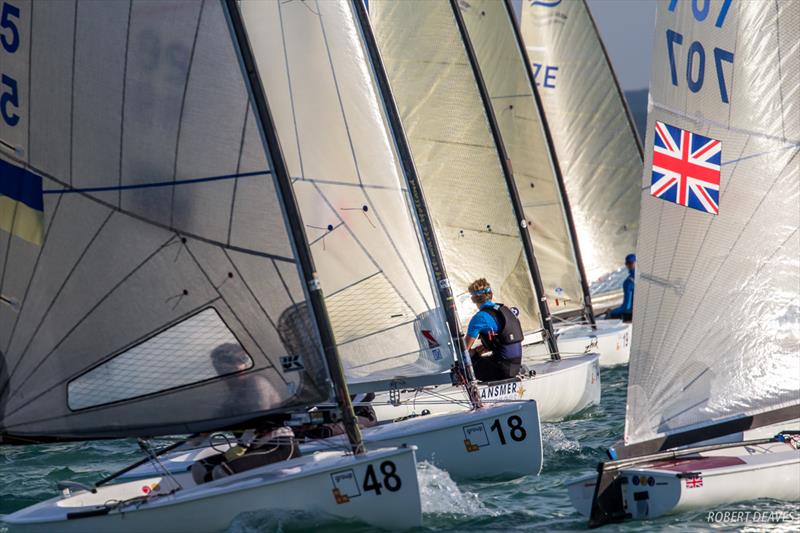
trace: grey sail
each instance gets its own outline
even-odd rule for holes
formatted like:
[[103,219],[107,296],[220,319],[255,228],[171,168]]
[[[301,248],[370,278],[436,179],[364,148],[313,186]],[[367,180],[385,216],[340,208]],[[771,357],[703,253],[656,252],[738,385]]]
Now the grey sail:
[[[278,410],[286,410],[330,399],[330,384],[287,224],[242,73],[235,43],[220,2],[82,2],[37,3],[21,8],[16,25],[19,42],[2,50],[2,71],[24,97],[5,107],[0,127],[0,181],[4,208],[15,200],[12,227],[0,229],[0,432],[14,436],[81,438],[163,434],[212,429]],[[32,209],[39,212],[41,232],[23,230]]]
[[474,306],[470,301],[466,286],[477,278],[485,277],[491,281],[496,300],[519,308],[521,321],[526,331],[538,330],[541,324],[530,272],[501,164],[475,78],[450,3],[445,0],[418,3],[374,0],[369,3],[370,17],[423,188],[442,252],[444,262],[458,302],[459,315],[464,324],[474,313]]
[[407,385],[421,379],[449,382],[454,353],[442,307],[414,217],[408,191],[381,100],[350,2],[242,2],[243,17],[247,25],[259,29],[249,33],[260,72],[271,73],[264,79],[293,184],[321,280],[339,352],[351,390],[379,390],[399,378]]
[[601,281],[593,289],[593,303],[603,306],[603,299],[617,298],[624,275],[615,277],[615,282],[602,284],[603,279],[620,268],[626,255],[635,251],[639,219],[639,182],[642,166],[642,156],[639,141],[598,32],[584,0],[566,0],[562,2],[538,1],[522,2],[521,29],[552,136],[573,214],[581,253],[589,282]]
[[540,114],[513,27],[513,22],[504,2],[492,0],[478,0],[459,4],[488,89],[491,96],[495,115],[514,171],[514,179],[524,207],[546,296],[553,313],[582,310],[583,298],[580,276],[566,219],[554,162],[551,157]]
[[703,429],[733,421],[752,422],[771,413],[783,413],[783,419],[800,417],[800,332],[797,327],[800,310],[800,117],[797,89],[800,85],[799,2],[738,2],[714,1],[700,11],[687,2],[659,4],[655,32],[639,239],[639,272],[635,305],[625,436],[626,445],[668,438],[694,430],[698,441],[709,436]]

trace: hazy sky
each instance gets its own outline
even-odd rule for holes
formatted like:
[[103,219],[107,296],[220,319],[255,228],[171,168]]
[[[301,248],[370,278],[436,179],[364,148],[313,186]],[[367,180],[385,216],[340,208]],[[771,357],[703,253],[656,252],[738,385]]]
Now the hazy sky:
[[623,90],[647,88],[649,84],[650,67],[656,8],[656,0],[587,0],[600,32]]

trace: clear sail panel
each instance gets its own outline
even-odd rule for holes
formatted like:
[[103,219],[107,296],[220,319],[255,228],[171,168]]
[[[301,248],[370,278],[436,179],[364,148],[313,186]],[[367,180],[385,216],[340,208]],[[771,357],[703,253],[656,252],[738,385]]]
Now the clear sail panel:
[[639,243],[639,262],[625,436],[628,444],[800,403],[800,328],[800,209],[800,107],[796,96],[800,80],[800,27],[800,5],[796,2],[767,3],[711,1],[700,11],[687,2],[659,4],[654,44]]
[[18,98],[5,99],[0,124],[0,431],[16,436],[103,437],[176,433],[211,429],[270,412],[300,407],[329,398],[329,383],[281,205],[240,66],[237,49],[220,2],[169,1],[28,3],[9,0],[15,32],[5,33],[0,63],[5,87],[14,86]]
[[443,255],[444,262],[458,302],[459,315],[464,325],[476,311],[466,287],[477,278],[487,278],[492,286],[496,301],[519,308],[521,320],[526,331],[540,329],[537,305],[517,223],[496,148],[474,75],[467,56],[450,3],[445,0],[422,2],[373,1],[369,3],[370,17],[421,182]]
[[353,385],[401,378],[409,382],[416,377],[447,372],[455,360],[443,310],[418,230],[409,195],[379,93],[350,2],[312,1],[308,2],[242,2],[243,15],[271,105],[315,261],[326,296],[329,314],[348,381]]

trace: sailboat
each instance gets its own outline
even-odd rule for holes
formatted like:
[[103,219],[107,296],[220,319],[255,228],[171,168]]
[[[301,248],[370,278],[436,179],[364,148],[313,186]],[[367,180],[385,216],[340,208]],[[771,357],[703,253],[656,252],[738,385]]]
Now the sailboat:
[[[379,82],[382,72],[378,54],[370,54],[371,32],[362,0],[343,0],[335,2],[245,2],[240,9],[260,30],[250,36],[259,71],[275,73],[263,81],[275,111],[276,130],[282,145],[319,277],[326,290],[326,303],[350,392],[361,395],[390,390],[397,380],[418,385],[465,383],[463,369],[457,374],[450,369],[459,364],[458,337],[450,338],[443,298],[438,292],[428,253],[439,255],[436,242],[424,242],[418,220],[425,216],[424,198],[415,203],[405,177],[415,169],[402,167],[402,128],[391,125],[392,107],[391,94],[383,95]],[[474,401],[469,412],[434,415],[362,429],[363,440],[371,447],[410,444],[417,446],[417,458],[443,468],[455,479],[538,475],[542,464],[541,435],[535,401],[484,406]],[[219,444],[191,450],[178,449],[161,460],[172,471],[185,472],[195,460],[213,453]],[[307,443],[300,447],[305,452],[346,445],[342,436]],[[502,439],[499,430],[519,426],[515,439]],[[128,477],[139,477],[153,471],[149,464],[128,473]],[[411,205],[420,210],[418,218]]]
[[[575,358],[561,360],[548,316],[547,301],[536,296],[540,279],[522,208],[480,73],[458,5],[446,0],[416,4],[376,1],[369,3],[370,18],[426,199],[434,232],[442,249],[442,262],[452,283],[459,327],[463,328],[475,310],[465,289],[474,279],[485,277],[491,281],[495,300],[517,307],[526,333],[545,329],[546,361],[542,361],[539,346],[528,346],[523,361],[527,366],[524,376],[480,385],[481,400],[492,403],[525,398],[536,398],[541,420],[558,420],[599,402],[600,388],[596,354],[584,354],[583,347]],[[459,388],[450,386],[421,387],[398,380],[395,395],[378,395],[375,404],[379,416],[389,419],[429,412],[444,412],[468,408],[470,402]],[[409,27],[417,28],[415,33],[401,30]]]
[[[622,284],[629,273],[621,265],[626,255],[635,251],[639,211],[638,183],[642,167],[642,149],[624,97],[588,6],[583,0],[565,2],[522,2],[520,27],[530,68],[552,140],[553,156],[559,175],[563,175],[562,193],[567,208],[565,212],[580,270],[580,281],[584,291],[583,303],[596,314],[621,304]],[[595,333],[615,328],[616,334],[598,337],[599,350],[611,365],[628,361],[630,350],[630,327],[613,320],[593,320],[584,313],[584,328],[571,328],[571,335],[590,333],[585,325],[593,325]],[[565,304],[555,306],[554,315],[568,319],[572,314],[570,302],[581,302],[566,288],[550,287],[551,291],[566,295]]]
[[588,476],[569,485],[571,502],[596,525],[628,518],[640,519],[759,498],[800,500],[800,365],[797,322],[800,280],[800,110],[795,106],[800,57],[796,36],[784,29],[800,19],[798,2],[759,3],[721,1],[706,3],[704,10],[687,3],[659,3],[655,29],[644,177],[638,254],[641,274],[636,302],[624,441],[610,450],[611,460],[598,466],[599,475]]
[[[630,327],[617,320],[595,320],[592,298],[570,205],[565,189],[553,140],[535,81],[535,72],[528,58],[510,2],[479,0],[460,5],[492,103],[497,121],[513,170],[514,181],[524,209],[528,231],[531,235],[541,277],[542,295],[547,298],[550,315],[561,355],[595,351],[600,353],[600,366],[606,366],[627,363],[629,354]],[[531,342],[542,341],[535,335],[525,335]]]
[[[13,531],[220,531],[243,511],[297,510],[355,519],[383,527],[415,527],[422,521],[413,447],[365,450],[359,433],[315,269],[259,75],[246,37],[252,21],[242,16],[235,2],[165,2],[3,4],[15,39],[3,39],[3,81],[14,93],[4,93],[1,156],[3,297],[0,306],[0,438],[4,444],[165,435],[242,427],[326,400],[333,394],[343,414],[350,449],[325,451],[256,468],[197,485],[190,474],[163,472],[147,479],[109,485],[112,476],[91,486],[61,481],[62,495],[2,517]],[[149,459],[157,463],[157,451],[140,439]]]

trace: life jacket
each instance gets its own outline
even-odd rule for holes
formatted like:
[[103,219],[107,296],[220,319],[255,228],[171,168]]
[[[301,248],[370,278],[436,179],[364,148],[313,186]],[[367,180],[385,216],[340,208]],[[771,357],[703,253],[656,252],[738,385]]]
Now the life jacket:
[[522,355],[521,344],[524,338],[521,324],[518,318],[510,308],[502,304],[494,304],[494,306],[488,306],[481,308],[481,311],[486,312],[493,317],[498,325],[499,332],[480,332],[480,339],[482,344],[496,355],[506,359],[520,359]]

